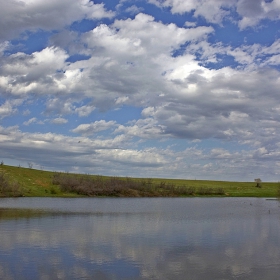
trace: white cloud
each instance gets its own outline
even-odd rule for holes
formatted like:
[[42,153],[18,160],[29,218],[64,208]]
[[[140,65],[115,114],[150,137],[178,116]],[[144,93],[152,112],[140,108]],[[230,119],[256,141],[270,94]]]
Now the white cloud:
[[68,120],[64,118],[58,117],[60,118],[56,118],[52,120],[51,119],[51,123],[61,125],[59,124],[64,124],[68,123]]
[[[143,96],[147,95],[149,99],[160,92],[164,91],[165,86],[161,76],[167,65],[164,60],[169,61],[173,51],[177,49],[187,41],[192,42],[201,40],[214,30],[210,27],[179,28],[174,24],[167,25],[155,21],[153,17],[143,14],[138,14],[134,20],[116,20],[112,26],[101,25],[81,37],[82,42],[87,44],[91,59],[69,63],[65,62],[69,55],[62,49],[58,47],[48,47],[32,54],[17,53],[4,58],[1,71],[0,86],[4,93],[19,96],[24,96],[31,94],[59,95],[64,100],[53,98],[47,102],[46,112],[69,113],[75,111],[81,116],[87,116],[96,106],[103,110],[121,102],[129,103],[134,102],[144,102]],[[94,102],[90,106],[85,104],[86,107],[76,108],[71,102],[82,100],[86,98],[94,98]],[[146,80],[144,87],[141,81]]]
[[[61,71],[65,65],[65,61],[68,56],[65,51],[55,47],[48,47],[39,52],[35,52],[30,55],[23,53],[16,53],[4,58],[2,58],[3,64],[0,74],[0,87],[2,91],[17,96],[23,96],[29,93],[34,93],[39,94],[50,93],[52,90],[57,92],[64,89],[60,82],[61,74],[57,71]],[[71,76],[66,72],[64,76],[69,76]],[[67,77],[70,79],[73,77]]]
[[88,124],[82,124],[72,130],[74,133],[78,133],[84,135],[91,135],[98,132],[110,129],[116,125],[116,122],[114,121],[110,121],[106,122],[105,120],[99,120],[101,121],[96,121],[92,123]]
[[206,178],[218,179],[236,180],[237,176],[241,180],[253,180],[254,177],[260,177],[264,180],[272,180],[277,178],[278,171],[278,167],[275,163],[279,158],[280,151],[279,148],[272,151],[264,147],[258,147],[252,150],[240,150],[235,153],[223,148],[214,148],[210,150],[200,149],[194,147],[183,150],[177,151],[170,148],[163,149],[157,148],[145,148],[139,149],[127,148],[133,143],[127,142],[128,138],[123,135],[119,135],[115,138],[99,139],[90,139],[86,137],[73,137],[50,133],[30,133],[22,132],[16,127],[0,127],[0,150],[2,158],[10,158],[11,153],[14,159],[23,162],[33,162],[35,166],[43,166],[47,169],[51,169],[55,166],[56,170],[81,172],[88,171],[97,174],[132,176],[182,178]]
[[143,11],[144,9],[140,7],[135,6],[137,5],[133,5],[127,8],[126,9],[125,11],[133,15],[137,14]]
[[58,170],[72,170],[78,164],[82,168],[91,169],[95,166],[95,172],[102,172],[102,174],[125,174],[128,166],[132,168],[139,168],[140,166],[144,169],[153,167],[157,168],[165,162],[164,157],[155,150],[148,149],[144,150],[134,150],[125,148],[127,144],[122,136],[118,136],[114,138],[102,140],[98,139],[91,139],[84,137],[72,137],[51,133],[26,133],[22,132],[16,127],[10,127],[8,128],[0,127],[0,151],[3,158],[7,156],[12,152],[14,158],[26,162],[32,161],[38,166],[44,166],[51,169],[55,161]]
[[16,108],[17,106],[22,104],[22,100],[7,100],[2,104],[0,106],[0,119],[6,117],[7,117],[14,114],[18,112],[17,108]]
[[124,49],[116,49],[122,52],[131,51],[135,55],[140,54],[144,51],[149,50],[149,54],[152,55],[162,53],[168,53],[178,48],[187,41],[199,40],[208,34],[214,31],[212,27],[198,27],[193,29],[181,28],[172,23],[167,25],[155,21],[153,17],[146,14],[141,13],[136,16],[134,20],[129,19],[127,20],[116,20],[112,27],[118,28],[119,32],[114,36],[111,32],[112,38],[110,39],[115,39],[117,44],[119,43],[120,47],[124,47]]
[[39,120],[35,117],[34,117],[32,118],[31,118],[27,121],[23,122],[23,125],[28,126],[31,124],[40,124],[40,125],[44,124],[44,122]]
[[231,155],[230,152],[222,148],[216,148],[212,149],[210,153],[211,157],[216,159],[225,158],[230,158],[232,157],[232,153]]
[[115,15],[112,11],[106,11],[103,4],[95,4],[91,1],[87,0],[58,0],[60,1],[50,0],[47,1],[41,0],[32,1],[28,0],[13,0],[9,1],[1,0],[0,23],[0,37],[2,40],[6,38],[10,39],[22,32],[27,30],[34,31],[41,29],[42,30],[57,30],[69,25],[75,21],[83,20],[84,18],[91,19],[111,18]]
[[95,109],[95,107],[91,105],[86,105],[76,108],[75,109],[75,113],[76,113],[81,117],[85,117],[91,114]]
[[8,41],[3,41],[5,42],[0,43],[0,54],[2,57],[4,50],[5,52],[6,48],[7,50],[10,44]]
[[262,0],[239,0],[237,4],[237,11],[242,17],[242,18],[239,22],[239,26],[241,29],[245,29],[247,27],[254,26],[259,23],[263,19],[278,20],[280,19],[280,5],[279,1],[276,0],[269,2]]
[[186,21],[184,25],[187,27],[195,27],[197,24],[194,22],[192,22]]
[[71,100],[66,100],[57,98],[53,98],[48,100],[46,106],[46,112],[47,114],[56,113],[64,115],[67,114],[72,114],[74,111],[74,105],[73,105]]
[[24,110],[22,114],[24,115],[22,116],[27,116],[31,114],[31,111],[29,109],[25,109],[27,110]]
[[155,107],[146,107],[148,108],[144,108],[141,113],[144,117],[147,117],[154,116],[155,112],[156,112]]
[[[61,47],[48,47],[40,51],[29,54],[19,52],[2,58],[3,64],[1,69],[0,86],[3,93],[23,97],[30,94],[43,95],[53,95],[47,102],[46,112],[67,113],[75,112],[81,116],[87,116],[97,107],[103,110],[122,103],[130,104],[135,102],[140,105],[145,95],[150,99],[159,94],[167,88],[161,74],[166,71],[165,66],[173,67],[163,62],[169,60],[173,52],[186,42],[193,42],[205,39],[207,35],[213,31],[212,27],[179,28],[174,24],[166,25],[160,22],[156,22],[153,17],[143,14],[138,14],[134,19],[116,20],[112,26],[100,25],[81,37],[81,43],[88,45],[87,54],[92,58],[72,63],[66,63],[66,59],[70,56]],[[72,103],[86,98],[93,98],[95,103],[86,104],[78,108]],[[141,83],[145,80],[145,86]]]
[[221,23],[224,17],[226,17],[229,13],[227,9],[232,7],[236,2],[236,0],[201,0],[197,1],[193,0],[189,1],[179,0],[149,0],[149,2],[156,5],[160,7],[171,7],[171,11],[173,14],[177,13],[182,14],[187,13],[194,12],[194,16],[197,17],[202,16],[208,21],[212,23]]
[[[158,94],[166,87],[162,78],[162,73],[167,70],[165,67],[172,67],[167,62],[173,51],[178,48],[187,41],[192,41],[201,40],[214,30],[208,27],[201,27],[189,29],[176,27],[174,24],[166,25],[155,21],[153,17],[143,14],[138,14],[133,21],[130,19],[117,21],[110,27],[106,25],[101,25],[84,35],[83,39],[92,51],[91,58],[85,62],[81,62],[73,64],[68,68],[83,67],[82,79],[79,84],[79,91],[84,90],[86,96],[94,96],[95,100],[95,106],[103,108],[107,106],[111,106],[121,101],[130,104],[131,102],[140,104],[145,102],[146,97],[152,99],[154,94]],[[88,91],[94,88],[94,91]],[[145,84],[141,83],[145,80]]]
[[[270,71],[243,72],[229,70],[216,71],[212,78],[203,80],[200,74],[196,74],[190,75],[188,79],[195,85],[188,90],[184,90],[185,95],[180,95],[166,106],[158,107],[155,116],[160,123],[168,127],[167,132],[176,134],[181,137],[202,138],[207,137],[228,138],[227,130],[229,126],[235,132],[234,135],[240,139],[247,134],[246,131],[252,131],[252,137],[259,138],[255,133],[253,127],[261,129],[265,127],[259,121],[272,119],[274,114],[271,110],[277,102],[277,89],[279,85],[278,72]],[[270,80],[270,89],[269,100],[264,93],[267,90],[266,81]],[[182,86],[186,85],[183,82]]]
[[[0,72],[1,118],[20,112],[32,113],[32,117],[23,124],[28,125],[39,123],[38,112],[32,107],[35,103],[45,107],[42,112],[48,116],[48,125],[66,123],[68,114],[74,122],[69,121],[70,131],[82,135],[75,138],[54,134],[30,134],[2,127],[2,140],[8,150],[19,148],[17,156],[33,162],[23,149],[29,151],[39,150],[46,154],[56,145],[54,159],[67,158],[69,169],[77,161],[86,168],[111,166],[107,170],[124,172],[129,164],[134,173],[167,175],[164,170],[168,170],[172,176],[182,176],[184,169],[196,174],[197,166],[201,167],[206,177],[221,171],[230,175],[232,166],[241,165],[237,169],[242,173],[246,166],[246,162],[254,167],[262,160],[277,162],[280,130],[279,121],[279,72],[280,40],[267,44],[240,44],[236,47],[213,40],[216,26],[197,26],[195,22],[187,21],[182,28],[173,23],[165,23],[148,14],[140,13],[133,18],[118,19],[108,24],[98,24],[89,32],[82,33],[62,28],[84,18],[112,17],[112,13],[106,11],[103,4],[97,4],[84,0],[39,2],[14,0],[4,4],[0,14],[7,10],[9,6],[14,8],[6,22],[11,28],[3,31],[3,41],[10,30],[11,37],[25,30],[37,30],[42,25],[44,30],[59,30],[50,40],[50,45],[39,51],[28,53],[20,51],[10,54],[11,41],[0,42],[1,67]],[[257,0],[255,7],[253,1],[222,0],[214,1],[150,0],[155,4],[174,13],[191,12],[197,18],[202,16],[210,23],[226,24],[225,18],[232,20],[232,12],[238,12],[241,20],[239,24],[241,28],[252,26],[265,18],[276,20],[279,16],[270,9],[278,10],[277,2],[266,3]],[[182,150],[189,145],[203,145],[204,139],[219,141],[231,141],[240,147],[246,146],[245,154],[233,152],[224,148]],[[110,109],[119,109],[108,113],[117,118],[111,121],[93,121],[89,116],[104,118]],[[150,149],[149,145],[157,147],[170,141],[181,144],[180,148],[175,147]],[[86,59],[71,62],[72,54],[85,55]],[[223,63],[228,57],[236,62],[229,67]],[[139,113],[125,115],[135,106]],[[134,4],[127,12],[137,12]],[[5,25],[5,19],[0,18],[0,27]],[[18,11],[18,21],[11,22]],[[58,12],[62,14],[61,18],[53,19]],[[3,141],[9,137],[14,144]],[[83,117],[83,123],[77,121],[79,117]],[[149,171],[145,164],[154,168]],[[42,19],[36,15],[43,12]],[[45,23],[45,15],[50,17]],[[196,158],[202,162],[193,162]],[[48,166],[53,162],[50,158]],[[141,167],[139,173],[136,166]]]
[[155,138],[158,139],[163,137],[167,137],[169,135],[166,135],[164,131],[164,127],[158,124],[156,120],[151,118],[148,118],[144,119],[140,119],[134,122],[133,125],[127,126],[123,125],[119,125],[117,129],[113,132],[118,133],[122,133],[126,135],[134,137],[134,136],[139,137],[143,139],[151,139]]
[[29,120],[24,122],[23,124],[27,126],[33,123],[36,123],[37,122],[37,118],[34,117],[30,119]]
[[[116,129],[116,133],[124,133],[132,137],[154,138],[173,137],[196,139],[214,138],[223,139],[235,139],[240,136],[240,140],[250,144],[257,140],[263,143],[264,137],[256,136],[251,126],[259,119],[258,129],[264,129],[263,122],[275,116],[271,108],[275,108],[279,85],[278,72],[267,69],[258,70],[255,60],[265,54],[269,55],[271,59],[267,63],[277,63],[276,57],[279,53],[279,42],[275,41],[272,45],[264,47],[258,45],[244,46],[235,49],[218,44],[210,45],[206,40],[209,33],[214,32],[212,27],[180,28],[173,24],[165,24],[155,21],[153,17],[143,14],[138,14],[135,19],[117,20],[110,26],[100,25],[82,36],[82,42],[87,43],[91,58],[73,63],[64,63],[68,56],[64,50],[56,47],[50,47],[30,55],[18,53],[5,58],[1,72],[6,74],[1,77],[0,84],[3,92],[21,96],[34,93],[51,96],[46,103],[46,114],[77,114],[81,117],[87,116],[96,108],[104,110],[126,104],[143,108],[142,114],[144,119],[136,121],[133,125],[121,125]],[[199,63],[195,55],[200,50],[204,61],[215,60],[217,54],[222,53],[233,56],[240,63],[254,66],[253,70],[225,68],[217,69],[209,69]],[[93,133],[98,128],[92,124],[86,124],[89,126],[72,130],[81,133]],[[189,42],[185,52],[176,57],[171,56],[173,52],[186,42]],[[79,107],[75,104],[87,98],[89,103]],[[270,99],[267,98],[267,81],[269,81]],[[262,109],[262,114],[258,114],[258,107]]]
[[197,1],[193,0],[189,1],[181,0],[149,0],[149,2],[163,8],[170,7],[172,13],[176,14],[176,13],[180,14],[189,13],[193,12],[195,17],[203,16],[208,22],[221,24],[225,18],[230,18],[230,10],[236,10],[241,18],[238,22],[240,29],[243,29],[257,25],[262,19],[276,20],[280,20],[280,6],[279,1],[275,0],[274,1],[256,0],[201,0]]
[[166,163],[163,157],[154,151],[150,150],[143,150],[139,151],[135,150],[114,149],[109,151],[107,150],[102,152],[103,155],[105,160],[120,163],[126,165],[133,165],[133,167],[145,167],[145,168],[154,166],[155,167],[160,166]]

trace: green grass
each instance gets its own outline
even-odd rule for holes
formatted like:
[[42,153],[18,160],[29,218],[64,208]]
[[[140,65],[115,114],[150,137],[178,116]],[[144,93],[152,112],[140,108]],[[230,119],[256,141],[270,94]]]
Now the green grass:
[[[151,189],[147,188],[147,192],[145,192],[144,196],[149,196],[149,191],[153,192],[152,196],[156,196],[162,191],[157,188],[161,182],[172,185],[176,188],[183,187],[189,188],[191,187],[197,190],[192,196],[200,196],[198,190],[202,188],[207,189],[213,189],[214,191],[218,189],[223,189],[225,193],[222,197],[277,197],[280,184],[278,183],[269,183],[263,182],[261,188],[257,188],[255,182],[236,182],[216,181],[194,180],[164,179],[152,179],[153,186]],[[21,188],[21,195],[29,197],[82,197],[82,195],[61,190],[60,186],[52,184],[54,172],[18,167],[4,165],[0,165],[0,172],[4,172],[9,180],[20,184]],[[94,178],[97,176],[91,175],[86,175]],[[142,180],[144,179],[136,178],[132,180]],[[0,196],[5,196],[1,192]],[[85,175],[76,175],[80,177]],[[127,178],[119,178],[125,180]],[[104,179],[109,178],[104,176]]]
[[0,166],[0,171],[4,172],[10,180],[18,182],[21,186],[23,196],[30,197],[53,197],[59,196],[64,197],[73,197],[73,194],[65,193],[61,192],[59,187],[52,184],[53,172],[39,170],[27,168],[18,167],[3,165]]

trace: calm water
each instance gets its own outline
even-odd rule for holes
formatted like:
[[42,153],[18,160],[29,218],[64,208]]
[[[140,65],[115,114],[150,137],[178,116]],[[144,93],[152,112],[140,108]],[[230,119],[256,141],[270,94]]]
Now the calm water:
[[18,199],[0,199],[0,279],[123,279],[216,279],[280,279],[280,203],[274,200],[246,198],[106,198],[61,199],[51,198],[20,198]]

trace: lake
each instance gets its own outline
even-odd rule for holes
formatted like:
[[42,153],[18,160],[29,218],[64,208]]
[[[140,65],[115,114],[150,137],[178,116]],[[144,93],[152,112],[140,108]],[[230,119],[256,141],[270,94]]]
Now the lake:
[[161,279],[200,279],[280,279],[280,205],[278,200],[269,200],[262,198],[70,198],[1,198],[0,203],[0,279],[99,279]]

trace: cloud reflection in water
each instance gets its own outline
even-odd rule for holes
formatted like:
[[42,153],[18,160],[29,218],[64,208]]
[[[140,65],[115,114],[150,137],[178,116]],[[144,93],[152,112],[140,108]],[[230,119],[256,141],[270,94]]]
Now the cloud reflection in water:
[[280,239],[278,235],[280,227],[280,209],[277,201],[267,201],[263,199],[213,199],[157,199],[92,199],[78,200],[88,207],[77,208],[70,199],[68,206],[64,199],[60,209],[52,210],[45,210],[44,215],[34,215],[18,218],[0,219],[1,238],[0,243],[0,279],[146,279],[278,279],[280,271]]

